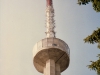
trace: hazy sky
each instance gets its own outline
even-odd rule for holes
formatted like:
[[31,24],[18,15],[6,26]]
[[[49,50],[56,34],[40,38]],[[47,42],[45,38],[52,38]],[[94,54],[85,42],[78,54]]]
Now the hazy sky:
[[[46,37],[45,32],[46,28],[45,27],[45,21],[46,19],[45,14],[46,4],[46,0],[0,0],[0,75],[42,75],[42,74],[37,72],[33,65],[32,50],[35,43],[42,39]],[[90,2],[88,5],[84,6],[80,6],[77,4],[77,0],[53,0],[54,7],[55,11],[55,18],[56,28],[55,30],[57,34],[56,33],[56,37],[61,39],[63,40],[69,45],[70,49],[70,63],[69,68],[62,73],[62,75],[96,75],[96,72],[94,71],[90,71],[86,66],[91,63],[88,61],[93,60],[97,60],[98,58],[96,57],[99,52],[100,54],[100,50],[97,48],[97,44],[93,45],[85,43],[84,43],[83,39],[87,36],[92,33],[92,31],[97,29],[97,27],[100,27],[100,13],[95,12],[92,7],[92,5]]]

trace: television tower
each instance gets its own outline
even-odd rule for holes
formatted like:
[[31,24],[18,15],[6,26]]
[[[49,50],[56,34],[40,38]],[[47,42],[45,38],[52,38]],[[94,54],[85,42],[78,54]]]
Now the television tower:
[[54,28],[55,28],[54,13],[53,5],[52,0],[45,0],[47,1],[46,8],[46,38],[45,38],[40,41],[36,43],[33,49],[33,63],[38,72],[44,73],[44,75],[61,75],[60,73],[64,71],[64,70],[68,68],[70,60],[70,51],[68,46],[65,42],[60,39],[56,38]]

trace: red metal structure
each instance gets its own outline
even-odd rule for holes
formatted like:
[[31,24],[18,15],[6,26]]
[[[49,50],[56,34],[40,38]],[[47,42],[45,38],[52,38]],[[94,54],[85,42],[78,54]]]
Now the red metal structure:
[[47,0],[47,6],[52,6],[52,0]]

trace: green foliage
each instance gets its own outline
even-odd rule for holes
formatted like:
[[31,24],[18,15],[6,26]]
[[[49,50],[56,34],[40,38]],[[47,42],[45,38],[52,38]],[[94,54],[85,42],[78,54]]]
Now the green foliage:
[[97,57],[99,57],[99,59],[94,62],[95,61],[90,61],[91,63],[92,64],[88,65],[88,68],[92,70],[95,70],[96,71],[98,75],[100,75],[100,55],[99,53]]
[[94,30],[94,32],[90,35],[84,39],[84,41],[90,43],[91,44],[98,43],[98,47],[100,50],[100,28],[96,29],[98,30]]
[[[98,47],[100,50],[100,28],[98,28],[98,29],[93,31],[93,33],[84,39],[84,41],[90,43],[91,44],[98,43]],[[98,75],[100,75],[100,55],[99,53],[97,57],[99,57],[99,59],[95,61],[90,61],[91,63],[92,64],[88,65],[88,68],[92,70],[95,70],[96,71]]]
[[90,2],[92,2],[93,9],[98,12],[100,12],[100,0],[78,0],[78,4],[81,5],[85,5],[89,3]]
[[81,5],[81,4],[84,5],[88,4],[90,1],[91,0],[78,0],[78,4]]

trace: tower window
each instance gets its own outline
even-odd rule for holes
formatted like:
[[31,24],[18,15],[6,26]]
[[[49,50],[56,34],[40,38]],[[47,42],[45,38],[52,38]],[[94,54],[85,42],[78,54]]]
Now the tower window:
[[57,46],[57,44],[52,44],[53,46]]

